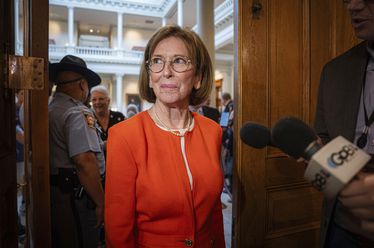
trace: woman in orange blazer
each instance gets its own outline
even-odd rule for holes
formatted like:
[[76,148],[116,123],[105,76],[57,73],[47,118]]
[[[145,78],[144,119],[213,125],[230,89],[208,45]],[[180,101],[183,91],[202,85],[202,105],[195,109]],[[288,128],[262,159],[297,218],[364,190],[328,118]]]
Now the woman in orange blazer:
[[140,76],[140,94],[142,98],[154,104],[152,108],[114,126],[109,130],[105,199],[105,226],[108,247],[145,248],[188,247],[204,248],[208,247],[225,248],[220,196],[223,185],[223,178],[219,163],[222,131],[218,124],[207,118],[189,111],[189,105],[198,105],[208,98],[213,84],[212,65],[208,52],[202,41],[194,32],[175,26],[168,26],[162,28],[153,35],[146,48]]

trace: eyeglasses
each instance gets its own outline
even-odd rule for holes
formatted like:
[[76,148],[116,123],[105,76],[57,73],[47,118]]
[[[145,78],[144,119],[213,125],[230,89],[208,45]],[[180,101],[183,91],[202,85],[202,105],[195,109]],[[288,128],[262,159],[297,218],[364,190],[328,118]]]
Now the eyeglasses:
[[191,61],[188,57],[184,56],[176,56],[171,59],[172,60],[167,60],[163,57],[157,56],[146,61],[146,64],[149,70],[155,73],[159,73],[160,72],[164,69],[167,62],[169,62],[171,66],[171,67],[175,72],[179,72],[179,73],[187,71],[190,67],[191,63]]

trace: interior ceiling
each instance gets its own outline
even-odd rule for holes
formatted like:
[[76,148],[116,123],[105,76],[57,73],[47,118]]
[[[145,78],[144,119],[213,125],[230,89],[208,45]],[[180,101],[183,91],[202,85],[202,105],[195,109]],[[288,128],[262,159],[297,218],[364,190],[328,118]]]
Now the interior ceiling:
[[[117,14],[114,10],[113,12],[76,8],[74,10],[74,21],[79,23],[79,31],[82,33],[89,33],[89,29],[93,29],[93,33],[98,34],[97,29],[101,35],[108,35],[110,31],[110,28],[117,25]],[[123,23],[125,27],[137,28],[155,30],[162,25],[162,19],[156,17],[125,14],[123,16]],[[196,25],[196,0],[185,0],[183,6],[184,15],[183,20],[184,26],[192,27]],[[49,16],[51,20],[67,21],[67,8],[63,6],[50,5],[49,10]],[[177,12],[168,20],[168,24],[177,23]],[[229,44],[219,50],[232,51],[232,45]],[[214,0],[214,6],[216,7],[225,1],[223,0]]]

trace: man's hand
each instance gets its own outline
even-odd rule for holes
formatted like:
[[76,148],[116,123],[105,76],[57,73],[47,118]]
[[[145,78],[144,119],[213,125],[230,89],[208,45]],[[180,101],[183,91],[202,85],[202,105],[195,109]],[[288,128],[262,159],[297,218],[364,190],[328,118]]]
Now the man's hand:
[[354,215],[360,219],[362,229],[366,232],[373,235],[374,238],[374,173],[364,173],[362,172],[357,175],[357,178],[350,182],[342,191],[340,195],[339,199],[344,206]]
[[74,156],[73,160],[75,163],[78,177],[81,184],[85,190],[91,198],[96,204],[96,208],[97,222],[96,227],[98,227],[102,224],[103,220],[104,202],[104,194],[101,182],[98,166],[98,162],[94,153],[92,152],[86,152]]

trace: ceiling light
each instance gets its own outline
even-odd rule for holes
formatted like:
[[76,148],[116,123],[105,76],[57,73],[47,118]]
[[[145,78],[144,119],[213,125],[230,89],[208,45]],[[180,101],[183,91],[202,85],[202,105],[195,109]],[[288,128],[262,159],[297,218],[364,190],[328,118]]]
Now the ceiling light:
[[91,29],[90,27],[89,32],[92,33],[93,31],[92,27]]

